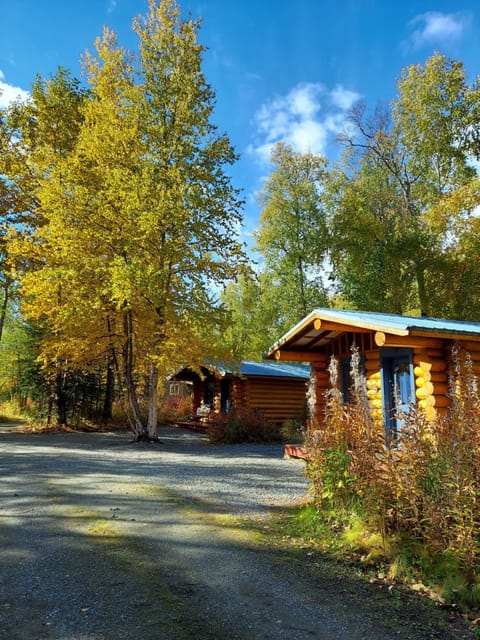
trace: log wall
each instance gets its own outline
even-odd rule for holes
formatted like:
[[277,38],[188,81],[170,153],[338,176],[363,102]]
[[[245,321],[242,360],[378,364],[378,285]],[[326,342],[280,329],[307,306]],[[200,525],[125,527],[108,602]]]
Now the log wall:
[[382,427],[383,423],[383,412],[382,387],[381,374],[380,351],[378,348],[365,353],[365,373],[366,377],[367,393],[371,414],[377,426]]
[[251,411],[258,411],[266,420],[280,425],[287,420],[305,417],[306,396],[308,380],[287,378],[250,377],[245,382],[245,407]]
[[318,356],[316,361],[311,363],[312,372],[315,376],[316,386],[315,385],[316,407],[316,412],[317,422],[321,422],[321,416],[323,415],[325,406],[325,393],[330,387],[330,379],[328,369],[329,358],[326,356],[322,357]]
[[415,393],[419,408],[425,411],[428,420],[432,420],[444,413],[450,402],[446,394],[448,393],[448,370],[449,366],[448,362],[449,358],[448,349],[439,346],[438,348],[427,349],[419,347],[413,348],[413,358],[415,382]]

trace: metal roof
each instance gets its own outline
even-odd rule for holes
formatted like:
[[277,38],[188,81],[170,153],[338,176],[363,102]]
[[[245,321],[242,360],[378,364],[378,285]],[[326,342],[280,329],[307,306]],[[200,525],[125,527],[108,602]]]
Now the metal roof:
[[[320,308],[314,310],[277,341],[266,353],[264,357],[271,357],[280,347],[293,348],[295,343],[297,347],[301,346],[305,347],[313,336],[312,329],[318,322],[318,330],[314,332],[320,334],[320,324],[327,330],[329,326],[334,327],[340,332],[345,331],[359,329],[383,332],[399,336],[419,335],[430,336],[441,336],[454,338],[458,336],[480,338],[480,323],[423,317],[407,316],[383,313]],[[303,334],[303,339],[299,341]]]
[[[253,377],[258,376],[280,378],[286,378],[309,379],[310,375],[310,365],[291,364],[272,362],[267,362],[245,361],[237,364],[231,363],[221,363],[215,364],[211,362],[207,361],[201,367],[205,372],[208,371],[222,377],[228,374]],[[183,372],[191,370],[189,365],[180,369],[168,379],[174,378]]]
[[374,312],[327,309],[315,309],[312,314],[323,319],[375,330],[396,330],[405,331],[409,333],[413,330],[425,332],[435,332],[456,333],[468,335],[480,335],[480,323],[415,316],[408,316]]
[[310,375],[310,365],[294,365],[282,363],[244,361],[241,365],[240,370],[240,375],[251,376],[263,376],[274,377],[295,378],[308,379]]

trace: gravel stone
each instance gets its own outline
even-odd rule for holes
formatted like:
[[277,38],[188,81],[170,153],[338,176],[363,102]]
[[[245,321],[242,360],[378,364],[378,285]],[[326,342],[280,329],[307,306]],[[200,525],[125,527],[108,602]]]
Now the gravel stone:
[[4,425],[0,430],[0,563],[0,640],[222,640],[346,640],[364,638],[371,640],[455,640],[474,637],[458,616],[452,618],[417,597],[393,596],[384,585],[370,584],[351,571],[341,571],[327,559],[310,560],[306,550],[283,552],[262,546],[234,521],[239,516],[263,520],[276,511],[304,500],[309,494],[303,461],[283,459],[282,445],[256,445],[211,446],[205,436],[179,429],[161,428],[159,444],[132,443],[129,433],[53,433],[26,435]]

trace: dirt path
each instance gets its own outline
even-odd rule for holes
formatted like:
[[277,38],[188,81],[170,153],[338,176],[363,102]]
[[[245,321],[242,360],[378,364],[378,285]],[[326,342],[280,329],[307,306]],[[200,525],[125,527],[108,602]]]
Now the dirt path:
[[233,517],[248,511],[244,483],[257,482],[259,509],[268,512],[267,500],[284,503],[286,492],[303,487],[301,466],[277,459],[280,451],[261,447],[253,449],[205,447],[201,438],[165,430],[162,444],[154,447],[128,444],[128,434],[57,434],[26,436],[4,428],[0,430],[0,556],[0,640],[183,640],[250,639],[295,640],[398,639],[471,638],[459,620],[449,623],[446,612],[432,609],[428,603],[391,595],[381,586],[371,585],[330,565],[327,561],[309,567],[305,551],[296,557],[259,547],[253,536],[237,526]]

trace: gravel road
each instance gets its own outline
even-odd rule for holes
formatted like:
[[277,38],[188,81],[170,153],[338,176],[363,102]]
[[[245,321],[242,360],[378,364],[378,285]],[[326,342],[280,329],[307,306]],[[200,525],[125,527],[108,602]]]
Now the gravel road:
[[126,432],[99,434],[57,433],[27,435],[5,426],[0,429],[0,544],[0,640],[221,640],[295,640],[406,639],[413,640],[473,638],[459,618],[449,619],[448,612],[433,608],[426,601],[388,592],[387,587],[367,583],[353,572],[340,572],[328,560],[311,562],[306,550],[283,552],[266,548],[236,522],[239,517],[266,518],[276,510],[306,498],[307,490],[303,462],[283,459],[281,445],[209,446],[204,436],[177,429],[162,428],[159,445],[133,444]]

